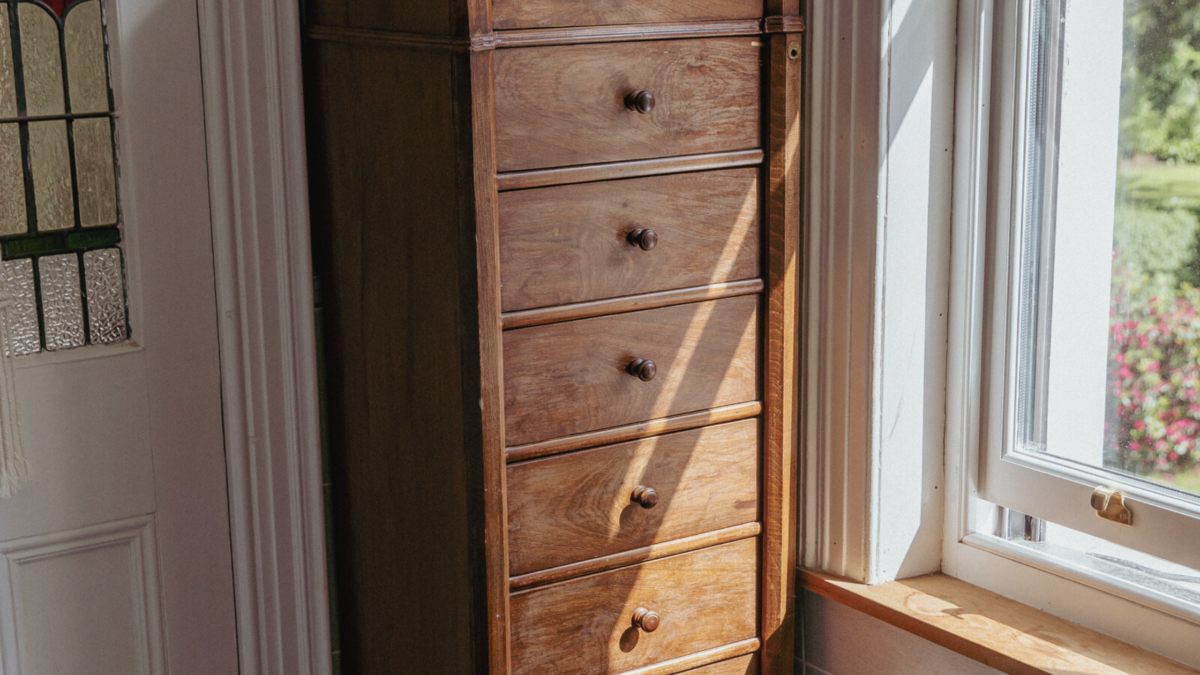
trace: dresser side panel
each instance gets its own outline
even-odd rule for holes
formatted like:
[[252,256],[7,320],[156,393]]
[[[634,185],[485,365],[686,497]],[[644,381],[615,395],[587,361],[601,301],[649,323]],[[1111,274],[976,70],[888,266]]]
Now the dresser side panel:
[[[479,340],[475,320],[462,316],[475,299],[474,273],[462,274],[462,260],[474,256],[473,242],[463,243],[455,86],[454,53],[323,42],[308,46],[309,134],[315,262],[324,288],[337,564],[344,659],[349,671],[368,675],[398,672],[435,675],[485,672],[487,658],[478,649],[479,551],[477,511],[471,502],[479,449],[478,373],[464,372],[464,346]],[[474,415],[463,409],[473,396]]]

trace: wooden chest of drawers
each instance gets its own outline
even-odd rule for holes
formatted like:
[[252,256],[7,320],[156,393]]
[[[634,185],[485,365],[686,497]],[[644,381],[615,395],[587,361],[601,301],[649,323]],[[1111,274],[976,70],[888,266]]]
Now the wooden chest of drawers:
[[796,371],[799,262],[801,31],[797,0],[309,0],[305,64],[315,259],[322,288],[333,481],[331,493],[341,648],[349,672],[514,675],[781,675],[792,672],[795,542]]

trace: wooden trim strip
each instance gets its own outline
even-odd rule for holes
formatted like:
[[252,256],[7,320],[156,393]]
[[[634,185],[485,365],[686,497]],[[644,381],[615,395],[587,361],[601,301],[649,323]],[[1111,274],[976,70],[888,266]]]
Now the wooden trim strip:
[[763,19],[763,31],[766,33],[797,33],[806,31],[806,25],[803,17],[797,16],[771,16]]
[[730,21],[666,24],[533,29],[499,31],[495,33],[494,44],[496,48],[593,43],[603,42],[739,36],[760,35],[763,31],[762,21],[755,19]]
[[497,174],[497,189],[502,191],[638,177],[661,174],[709,170],[758,165],[763,162],[764,154],[761,149],[652,159],[506,173]]
[[506,457],[508,464],[561,453],[658,435],[755,417],[762,412],[762,403],[755,401],[737,404],[634,424],[507,448]]
[[750,639],[698,653],[625,672],[620,675],[673,675],[701,667],[753,653],[759,650],[761,642],[756,638]]
[[1078,675],[1114,675],[1148,673],[1163,675],[1199,675],[1198,670],[943,574],[929,575],[871,586],[809,570],[798,571],[802,587],[1010,675],[1051,675],[1069,672]]
[[517,576],[510,579],[509,586],[512,591],[549,584],[571,578],[593,574],[676,555],[757,536],[762,532],[761,524],[754,522],[693,536],[638,548],[598,558]]
[[379,30],[316,25],[309,27],[305,34],[310,39],[314,40],[368,45],[461,51],[469,51],[473,46],[471,40],[446,36]]
[[760,279],[751,279],[639,295],[504,313],[502,317],[503,327],[506,330],[613,314],[627,313],[642,310],[761,293],[765,283]]

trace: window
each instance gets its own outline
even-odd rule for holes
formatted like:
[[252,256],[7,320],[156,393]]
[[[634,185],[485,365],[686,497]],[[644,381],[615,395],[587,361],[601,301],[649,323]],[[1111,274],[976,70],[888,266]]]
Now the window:
[[53,1],[47,4],[33,0],[0,0],[0,243],[5,284],[10,295],[11,349],[18,355],[124,341],[129,337],[118,202],[113,97],[110,85],[102,0]]
[[[1200,4],[1170,0],[1028,0],[995,4],[989,161],[981,348],[982,378],[979,497],[1011,511],[991,530],[1012,537],[1014,517],[1023,522],[1018,539],[1112,546],[1092,558],[1188,584],[1191,598],[1199,576],[1177,566],[1200,567],[1200,88]],[[1108,490],[1121,493],[1133,519],[1123,524],[1115,507],[1097,517]]]

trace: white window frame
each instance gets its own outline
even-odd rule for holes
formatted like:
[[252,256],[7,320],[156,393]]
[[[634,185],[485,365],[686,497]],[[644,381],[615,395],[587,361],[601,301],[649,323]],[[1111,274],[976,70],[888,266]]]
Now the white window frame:
[[1026,547],[976,532],[982,411],[985,243],[991,125],[993,9],[1010,3],[986,0],[809,0],[807,6],[807,137],[801,402],[801,565],[872,584],[939,571],[1198,668],[1200,626],[1181,603]]
[[[1027,45],[1031,6],[1041,0],[1016,0],[997,5],[992,51],[991,129],[987,163],[963,168],[986,177],[987,210],[964,225],[984,249],[982,261],[995,272],[985,283],[979,308],[985,326],[970,347],[982,349],[982,386],[977,394],[967,391],[968,398],[984,400],[987,407],[981,411],[985,425],[980,493],[988,501],[1184,565],[1200,567],[1200,509],[1194,504],[1099,468],[1059,458],[1080,452],[1078,448],[1050,447],[1051,454],[1017,453],[1017,322],[1020,219],[1033,195],[1023,194],[1028,139]],[[1093,489],[1104,486],[1120,489],[1135,516],[1132,528],[1098,518],[1090,502]],[[1058,200],[1086,201],[1089,196],[1111,205],[1113,181],[1098,179],[1090,191],[1100,195],[1059,192]],[[1089,429],[1099,430],[1103,420],[1103,397],[1087,412],[1069,411],[1086,416]],[[1069,383],[1058,380],[1051,364],[1047,397],[1053,405],[1057,389],[1073,389]],[[1115,118],[1112,127],[1098,132],[1112,134],[1112,143],[1094,142],[1102,148],[1111,145],[1112,163],[1116,162]],[[1059,208],[1050,194],[1043,215],[1048,223]],[[1082,366],[1103,375],[1106,359],[1102,348],[1098,362]],[[1096,313],[1103,323],[1098,334],[1107,337],[1107,302]],[[1091,376],[1084,386],[1101,392],[1104,385]],[[1092,433],[1084,443],[1094,446],[1098,459],[1100,438]],[[1054,416],[1068,411],[1050,407],[1048,425],[1055,424]],[[1072,341],[1046,336],[1057,346],[1068,346]],[[1071,331],[1056,321],[1049,332]],[[1107,296],[1107,269],[1099,275]],[[1067,398],[1081,398],[1093,392],[1071,392]],[[1111,207],[1094,217],[1112,219]],[[1054,349],[1052,359],[1068,354],[1066,349]],[[1051,149],[1048,164],[1057,165],[1059,160]],[[1070,143],[1063,139],[1061,153],[1070,151]],[[1070,123],[1064,121],[1063,134],[1068,134]],[[1105,256],[1099,262],[1108,267],[1110,258]],[[1101,11],[1089,6],[1084,12]],[[1055,259],[1056,267],[1066,263]],[[1096,170],[1107,171],[1102,163]]]

